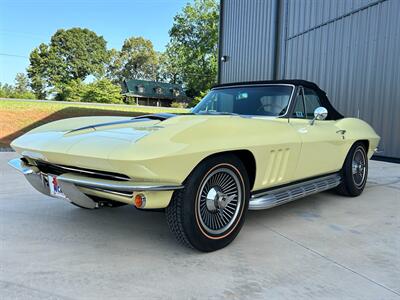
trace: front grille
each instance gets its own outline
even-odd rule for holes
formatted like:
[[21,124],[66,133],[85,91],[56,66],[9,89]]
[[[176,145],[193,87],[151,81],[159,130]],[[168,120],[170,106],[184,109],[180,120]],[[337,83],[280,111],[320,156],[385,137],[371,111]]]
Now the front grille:
[[131,179],[126,175],[112,172],[101,171],[76,167],[63,165],[53,164],[46,162],[35,160],[34,162],[38,169],[42,172],[47,174],[58,175],[69,173],[74,173],[94,178],[114,180],[123,181],[127,181]]

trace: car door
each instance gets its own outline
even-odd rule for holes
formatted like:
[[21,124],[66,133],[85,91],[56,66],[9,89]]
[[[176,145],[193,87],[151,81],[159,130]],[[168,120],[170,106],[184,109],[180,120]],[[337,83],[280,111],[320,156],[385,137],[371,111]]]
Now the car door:
[[289,124],[294,128],[301,139],[301,148],[298,162],[294,177],[295,180],[331,173],[337,171],[341,168],[342,155],[341,147],[344,141],[342,133],[335,125],[336,121],[332,120],[317,120],[312,124],[311,122],[314,117],[314,110],[321,106],[321,102],[316,92],[311,89],[301,87],[295,101],[294,108],[289,119]]

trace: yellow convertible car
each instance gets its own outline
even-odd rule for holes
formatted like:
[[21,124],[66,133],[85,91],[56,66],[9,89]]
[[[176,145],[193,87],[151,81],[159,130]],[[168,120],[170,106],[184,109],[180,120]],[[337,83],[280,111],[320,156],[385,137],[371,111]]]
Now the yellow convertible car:
[[365,187],[368,171],[368,159],[373,155],[380,138],[369,125],[360,119],[344,117],[333,108],[324,92],[315,83],[299,80],[281,80],[277,81],[249,82],[220,85],[213,88],[191,112],[182,115],[164,114],[145,115],[138,117],[83,117],[60,120],[36,128],[13,141],[11,146],[20,154],[20,158],[10,161],[10,165],[21,171],[34,188],[46,195],[63,198],[80,207],[91,209],[107,206],[133,205],[140,209],[165,209],[167,223],[179,242],[202,251],[213,251],[228,245],[239,233],[248,210],[266,209],[325,190],[335,189],[341,194],[349,196],[359,196]]

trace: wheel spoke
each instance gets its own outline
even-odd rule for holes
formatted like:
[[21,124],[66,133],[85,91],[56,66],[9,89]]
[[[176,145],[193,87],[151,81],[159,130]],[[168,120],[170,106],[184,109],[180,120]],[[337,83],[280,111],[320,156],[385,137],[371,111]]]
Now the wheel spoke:
[[361,186],[363,185],[365,181],[366,169],[366,157],[364,152],[362,149],[358,148],[353,155],[352,165],[352,172],[353,180],[356,185],[357,186]]
[[216,229],[218,228],[217,219],[216,221],[216,216],[214,213],[212,216],[212,220],[213,228]]
[[238,175],[230,169],[222,167],[213,171],[204,179],[200,188],[197,207],[201,225],[208,233],[220,235],[230,228],[238,214],[238,211],[241,206],[242,198],[242,187]]
[[217,224],[219,228],[224,226],[223,222],[222,222],[220,213],[218,212],[216,215]]
[[206,221],[209,226],[212,226],[210,225],[211,223],[211,214],[207,212],[206,217]]
[[227,214],[227,212],[225,209],[222,214],[222,216],[224,220],[224,223],[226,226],[227,222],[228,224],[232,216]]
[[231,187],[224,189],[224,193],[228,194],[226,193],[236,192],[237,190],[236,186],[235,185],[234,183],[232,186],[233,187]]
[[221,182],[221,185],[220,185],[223,190],[228,183],[229,183],[229,179],[231,179],[227,176],[229,175],[224,174],[223,178]]

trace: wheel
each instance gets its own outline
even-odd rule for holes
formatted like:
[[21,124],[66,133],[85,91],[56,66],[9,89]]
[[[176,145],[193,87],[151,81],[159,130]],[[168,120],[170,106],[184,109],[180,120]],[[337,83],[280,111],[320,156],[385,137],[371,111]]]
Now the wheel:
[[367,180],[368,172],[368,159],[366,149],[364,144],[360,142],[356,142],[351,148],[347,156],[342,169],[342,182],[336,189],[337,192],[342,195],[354,197],[360,195],[364,189]]
[[200,163],[184,182],[185,189],[175,191],[171,201],[166,210],[167,223],[179,242],[189,247],[208,252],[223,248],[233,241],[241,229],[247,212],[250,194],[247,172],[242,162],[235,155],[229,154],[209,158]]

